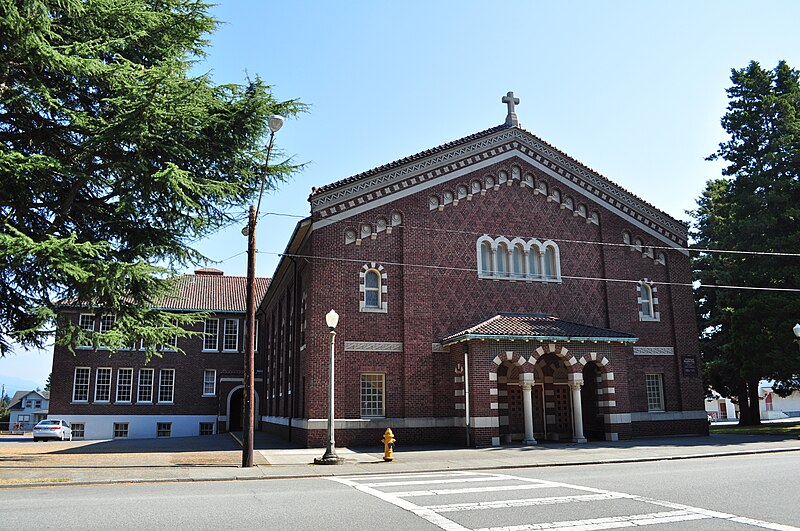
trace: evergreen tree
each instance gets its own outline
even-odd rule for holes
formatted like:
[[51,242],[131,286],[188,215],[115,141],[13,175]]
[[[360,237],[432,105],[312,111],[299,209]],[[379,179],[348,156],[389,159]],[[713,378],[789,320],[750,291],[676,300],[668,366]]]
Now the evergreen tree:
[[[793,341],[792,327],[800,315],[800,294],[788,290],[800,288],[800,259],[785,253],[800,253],[800,87],[798,73],[782,61],[772,71],[763,69],[756,61],[741,69],[732,71],[728,110],[722,119],[722,126],[730,136],[709,159],[721,159],[727,163],[721,179],[709,181],[693,213],[695,246],[699,248],[741,251],[757,251],[761,254],[705,252],[694,257],[696,276],[704,286],[696,290],[702,349],[708,382],[721,393],[738,397],[741,423],[752,424],[759,423],[758,386],[760,379],[776,380],[779,391],[788,392],[797,387],[797,376],[800,372],[800,355]],[[768,288],[759,290],[711,288],[712,285],[742,286]]]
[[[58,301],[118,314],[114,330],[93,340],[115,349],[131,343],[131,338],[142,338],[149,347],[187,333],[179,326],[197,319],[199,315],[170,315],[151,309],[152,302],[169,293],[167,278],[178,269],[205,261],[191,243],[244,216],[240,208],[254,199],[263,171],[268,117],[275,113],[290,117],[305,109],[297,100],[279,102],[259,77],[240,84],[214,84],[208,75],[193,75],[190,68],[203,58],[207,35],[218,26],[203,1],[187,0],[0,0],[0,281],[0,356],[8,351],[11,340],[27,346],[41,346],[53,328]],[[271,165],[266,187],[271,190],[297,168],[289,163]],[[86,339],[77,327],[64,323],[57,341],[70,345]]]
[[51,388],[52,371],[48,376],[45,384],[44,391],[50,392]]

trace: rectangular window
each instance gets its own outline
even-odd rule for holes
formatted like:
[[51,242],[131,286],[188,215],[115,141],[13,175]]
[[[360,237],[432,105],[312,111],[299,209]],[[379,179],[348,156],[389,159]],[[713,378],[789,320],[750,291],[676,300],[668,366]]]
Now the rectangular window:
[[203,350],[211,350],[216,351],[218,348],[218,331],[219,319],[206,319],[205,322],[204,331]]
[[224,322],[224,332],[223,351],[238,351],[239,319],[226,319]]
[[[95,316],[92,314],[81,314],[79,318],[79,327],[86,332],[91,336],[91,332],[94,332],[95,322]],[[92,347],[91,339],[88,338],[82,342],[81,341],[80,347]]]
[[72,435],[73,439],[83,439],[85,436],[85,423],[72,423],[71,427],[72,431]]
[[210,369],[204,370],[203,393],[204,396],[214,396],[216,393],[216,370]]
[[78,367],[75,369],[72,402],[88,402],[90,372],[90,368],[86,367]]
[[361,417],[381,417],[385,416],[384,396],[385,384],[385,374],[370,374],[361,374]]
[[[174,336],[163,345],[163,351],[177,351],[178,339],[178,335]],[[173,320],[172,323],[174,326],[178,326],[177,320]]]
[[160,375],[158,397],[158,403],[173,403],[174,381],[174,377],[175,373],[174,369],[160,369]]
[[[110,314],[100,316],[99,329],[99,333],[106,333],[110,331],[113,327],[115,322],[116,315]],[[101,348],[106,346],[101,344]]]
[[129,432],[128,427],[129,427],[128,423],[113,423],[113,438],[127,438]]
[[38,399],[34,401],[33,406],[34,409],[38,409],[42,407],[42,403],[40,399],[39,401]]
[[117,376],[116,397],[116,403],[127,403],[131,402],[132,386],[132,380],[133,368],[122,368],[118,370]]
[[663,384],[663,374],[645,374],[646,384],[648,411],[653,412],[661,412],[665,411],[664,403]]
[[17,416],[17,420],[20,422],[29,422],[30,420],[30,415],[28,414],[21,414]]
[[154,369],[151,368],[139,369],[137,403],[152,403],[153,395],[153,387]]
[[199,422],[199,435],[203,436],[206,435],[214,435],[214,422]]
[[98,368],[96,374],[94,402],[110,402],[110,397],[112,368]]
[[161,438],[164,437],[171,437],[171,422],[157,422],[157,437]]
[[110,331],[113,327],[115,323],[115,315],[111,314],[101,316],[99,329],[100,333],[104,333]]

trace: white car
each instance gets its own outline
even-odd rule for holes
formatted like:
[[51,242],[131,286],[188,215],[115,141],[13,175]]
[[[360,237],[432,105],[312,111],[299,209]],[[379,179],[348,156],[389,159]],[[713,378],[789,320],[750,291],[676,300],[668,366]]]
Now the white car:
[[72,433],[70,424],[66,421],[58,419],[46,419],[39,422],[33,427],[33,441],[38,442],[39,440],[56,439],[72,441]]

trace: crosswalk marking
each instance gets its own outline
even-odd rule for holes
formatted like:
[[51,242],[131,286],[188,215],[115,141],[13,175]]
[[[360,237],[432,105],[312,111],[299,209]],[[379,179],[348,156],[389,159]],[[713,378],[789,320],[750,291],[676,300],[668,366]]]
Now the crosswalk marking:
[[671,523],[683,521],[705,519],[709,518],[708,516],[687,511],[669,511],[653,513],[589,519],[536,524],[529,524],[514,526],[485,528],[481,528],[473,531],[538,531],[542,530],[555,531],[559,530],[570,531],[589,531],[658,524],[663,523]]
[[615,499],[623,497],[614,493],[607,494],[595,494],[568,496],[560,496],[540,498],[518,499],[483,502],[463,503],[425,506],[425,508],[433,510],[440,513],[446,512],[506,508],[570,503],[577,502],[597,501]]
[[[592,531],[684,522],[707,519],[722,520],[777,531],[800,531],[798,527],[753,519],[745,517],[642,496],[565,483],[487,472],[452,471],[443,473],[334,477],[328,479],[351,487],[408,511],[446,531]],[[472,530],[443,515],[468,511],[487,511],[508,508],[580,503],[585,504],[606,502],[619,499],[664,508],[658,512],[601,517],[595,518],[532,523],[519,525],[501,526]],[[412,498],[522,491],[530,491],[537,489],[545,493],[547,489],[557,489],[577,492],[581,494],[506,499],[502,500],[472,501],[444,504],[418,505],[406,498]],[[382,488],[409,486],[423,487],[440,484],[502,482],[511,484],[437,489],[429,488],[392,492],[385,492]]]
[[402,497],[415,497],[441,495],[466,494],[477,493],[507,491],[515,491],[548,488],[552,488],[552,485],[544,483],[539,484],[511,485],[498,485],[487,487],[475,487],[448,489],[437,489],[397,492],[391,493],[395,496]]
[[499,481],[508,481],[508,477],[481,477],[473,478],[463,477],[456,479],[443,479],[439,480],[433,479],[392,482],[387,482],[365,483],[362,485],[370,487],[406,486],[416,485],[437,484],[465,483],[472,482]]

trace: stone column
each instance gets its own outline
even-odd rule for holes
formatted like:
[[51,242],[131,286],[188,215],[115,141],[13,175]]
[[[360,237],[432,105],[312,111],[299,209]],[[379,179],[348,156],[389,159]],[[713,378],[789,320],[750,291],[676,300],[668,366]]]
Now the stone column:
[[586,443],[587,441],[584,435],[583,429],[582,410],[581,395],[580,391],[584,381],[582,380],[570,382],[572,392],[573,414],[574,436],[573,441],[577,443]]
[[534,377],[533,373],[523,373],[520,377],[520,383],[522,388],[523,402],[524,427],[525,429],[524,444],[529,445],[536,445],[537,443],[534,437],[533,418],[532,388]]

